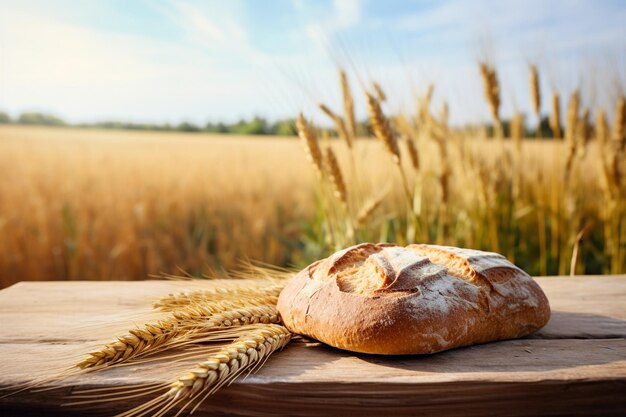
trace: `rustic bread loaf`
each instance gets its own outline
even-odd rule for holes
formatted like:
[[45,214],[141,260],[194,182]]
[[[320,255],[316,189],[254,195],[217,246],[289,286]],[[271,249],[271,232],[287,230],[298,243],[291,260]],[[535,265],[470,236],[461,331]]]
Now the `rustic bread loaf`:
[[411,245],[404,247],[388,244],[365,243],[342,250],[325,259],[314,263],[299,273],[286,285],[279,297],[278,308],[286,327],[293,332],[311,337],[335,347],[358,352],[381,354],[419,354],[432,353],[461,346],[519,337],[530,334],[546,324],[550,316],[549,302],[541,289],[530,276],[498,254],[460,248],[429,245]]

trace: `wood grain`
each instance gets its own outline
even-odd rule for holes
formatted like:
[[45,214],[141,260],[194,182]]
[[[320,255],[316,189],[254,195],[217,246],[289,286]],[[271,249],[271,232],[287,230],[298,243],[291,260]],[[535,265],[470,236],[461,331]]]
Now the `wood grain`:
[[[553,316],[546,327],[529,338],[493,343],[424,356],[388,357],[355,354],[320,345],[309,346],[294,343],[270,359],[260,372],[221,391],[199,409],[205,415],[392,415],[587,415],[592,414],[617,415],[626,413],[626,316],[626,276],[558,277],[537,279],[550,300]],[[21,283],[0,292],[0,387],[8,387],[37,378],[53,375],[71,365],[86,352],[147,319],[159,317],[151,311],[151,302],[159,296],[204,284],[161,281],[139,282],[55,282]],[[7,415],[61,415],[89,413],[107,415],[126,410],[143,399],[86,407],[58,407],[74,388],[113,386],[167,381],[193,363],[162,361],[147,366],[133,365],[80,376],[57,383],[58,390],[20,394],[0,400],[0,410]]]

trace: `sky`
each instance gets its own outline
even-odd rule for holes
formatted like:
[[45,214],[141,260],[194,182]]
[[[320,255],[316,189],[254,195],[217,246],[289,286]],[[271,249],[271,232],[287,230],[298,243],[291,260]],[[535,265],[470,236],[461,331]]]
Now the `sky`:
[[[585,106],[608,106],[626,85],[626,1],[529,0],[491,1],[467,0],[425,1],[331,0],[230,0],[226,1],[120,0],[0,0],[0,110],[15,116],[24,111],[47,111],[74,123],[110,120],[159,123],[234,121],[258,115],[272,120],[294,116],[301,111],[314,119],[324,119],[314,106],[321,101],[338,110],[341,102],[336,69],[340,66],[347,69],[357,102],[357,114],[364,115],[362,92],[374,78],[389,95],[388,111],[413,112],[415,97],[423,93],[431,82],[435,85],[434,107],[448,102],[453,124],[487,119],[490,113],[483,99],[477,61],[486,58],[495,63],[500,79],[504,115],[529,109],[528,64],[538,63],[544,97],[553,89],[565,94],[580,87]],[[543,99],[546,112],[550,103]]]

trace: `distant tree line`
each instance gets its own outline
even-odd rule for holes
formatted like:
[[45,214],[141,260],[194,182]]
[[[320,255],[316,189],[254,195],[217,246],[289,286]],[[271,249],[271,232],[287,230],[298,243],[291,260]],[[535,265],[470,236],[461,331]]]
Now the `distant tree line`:
[[91,123],[71,124],[54,115],[37,112],[24,112],[14,119],[5,112],[0,112],[0,124],[12,124],[55,126],[63,126],[89,128],[166,131],[191,132],[203,132],[233,134],[260,135],[295,135],[295,123],[293,119],[279,120],[275,122],[268,122],[265,118],[255,117],[249,120],[242,119],[234,123],[214,123],[210,122],[204,125],[200,125],[189,122],[182,122],[178,124],[151,124],[110,121],[97,122]]
[[26,112],[21,114],[17,119],[13,120],[8,114],[4,112],[0,112],[0,123],[5,124],[9,123],[13,123],[31,125],[63,126],[67,125],[65,121],[53,115],[36,112]]
[[[58,117],[50,114],[35,112],[26,112],[13,119],[5,112],[0,112],[0,124],[13,124],[91,128],[152,131],[197,132],[249,135],[278,135],[291,136],[296,134],[294,119],[287,119],[270,122],[261,117],[255,117],[249,120],[242,119],[234,123],[210,122],[202,126],[189,122],[182,122],[178,124],[150,124],[110,121],[76,124],[70,124]],[[357,122],[357,132],[359,136],[369,136],[369,125],[366,120]],[[547,117],[543,117],[541,123],[541,137],[548,137],[552,135]],[[503,134],[508,137],[510,133],[510,120],[502,119]],[[535,129],[525,128],[525,138],[531,138],[535,136]],[[325,129],[329,136],[337,136],[337,132],[333,129]],[[489,135],[493,135],[493,126],[489,123],[487,130]]]

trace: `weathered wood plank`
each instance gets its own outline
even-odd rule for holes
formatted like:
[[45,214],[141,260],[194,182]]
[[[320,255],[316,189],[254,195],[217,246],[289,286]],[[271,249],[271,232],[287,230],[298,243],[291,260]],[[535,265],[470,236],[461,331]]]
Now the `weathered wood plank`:
[[[295,343],[273,357],[261,371],[219,393],[201,408],[210,414],[249,415],[289,414],[293,415],[346,414],[375,415],[385,414],[422,415],[521,415],[538,412],[547,415],[617,414],[626,412],[626,315],[626,276],[609,277],[538,278],[549,297],[554,314],[548,326],[530,338],[463,348],[435,355],[391,358],[342,352],[325,346],[306,347]],[[129,327],[155,317],[149,306],[156,297],[190,286],[182,282],[149,281],[145,282],[66,282],[22,283],[0,292],[0,387],[29,381],[33,376],[45,377],[68,367],[92,347],[109,340]],[[82,376],[60,382],[60,390],[15,396],[0,400],[0,410],[22,414],[83,412],[87,409],[52,409],[72,387],[107,386],[167,381],[192,364],[162,361],[146,366],[135,365]],[[90,409],[108,414],[130,408],[131,400]]]
[[[375,356],[346,354],[327,347],[315,348],[293,345],[273,357],[259,373],[222,391],[200,409],[207,413],[222,415],[270,415],[283,414],[309,416],[331,412],[336,415],[356,414],[363,415],[523,415],[539,412],[543,415],[617,414],[626,410],[626,400],[623,393],[626,389],[626,343],[622,339],[611,340],[529,340],[509,341],[456,350],[426,357],[381,358]],[[64,389],[35,394],[20,395],[6,399],[3,405],[8,410],[40,410],[64,412],[121,412],[139,403],[140,399],[72,409],[56,409],[73,387],[112,386],[133,383],[161,381],[164,376],[188,368],[187,364],[156,363],[151,367],[137,367],[108,370],[61,383]],[[15,363],[13,372],[23,372],[23,363]],[[37,353],[27,346],[19,346],[24,352]]]

